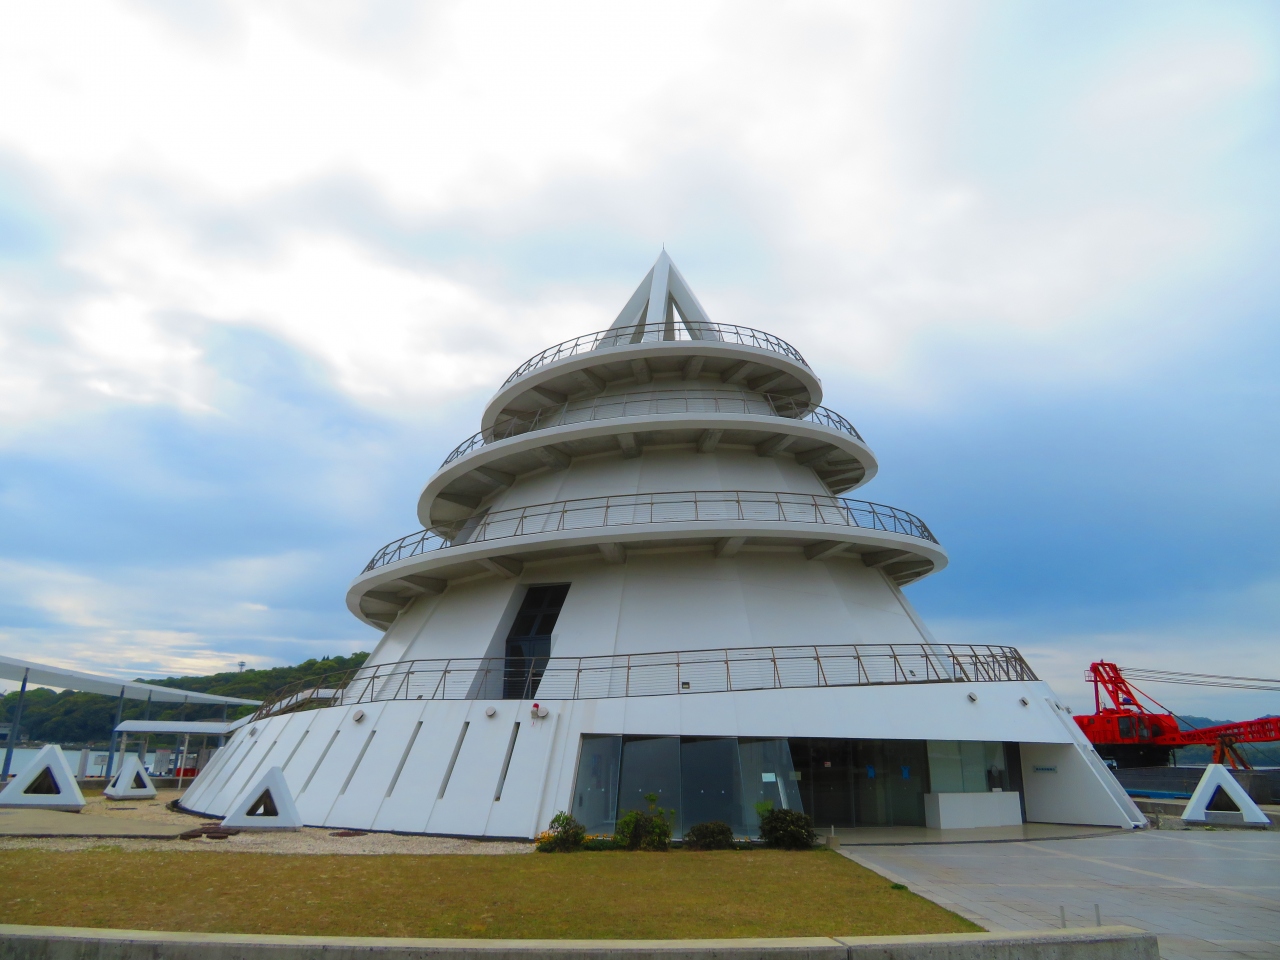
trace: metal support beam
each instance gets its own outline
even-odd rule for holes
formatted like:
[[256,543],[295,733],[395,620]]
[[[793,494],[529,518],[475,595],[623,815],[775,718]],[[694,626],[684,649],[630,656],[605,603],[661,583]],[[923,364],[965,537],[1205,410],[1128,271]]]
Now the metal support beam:
[[649,366],[646,360],[642,358],[630,360],[630,366],[637,383],[640,384],[647,384],[651,382],[652,376]]
[[797,439],[794,435],[788,435],[778,434],[756,446],[757,455],[762,457],[773,456],[784,451],[788,447]]
[[625,563],[626,557],[625,548],[621,544],[610,542],[602,542],[597,545],[606,562],[613,564],[620,564]]
[[757,392],[766,393],[774,388],[791,376],[788,372],[777,372],[771,376],[767,376],[751,384],[750,389]]
[[686,381],[692,381],[697,380],[700,376],[705,362],[705,358],[701,356],[696,356],[690,358],[685,364],[682,370],[682,379]]
[[810,560],[825,560],[833,557],[844,551],[851,545],[847,542],[833,541],[824,541],[807,546],[804,551],[806,558]]
[[511,557],[494,557],[492,558],[479,558],[476,562],[489,571],[505,579],[513,579],[519,576],[523,569],[523,563],[519,559]]
[[478,507],[481,502],[481,498],[460,493],[453,492],[446,490],[438,494],[438,498],[469,509],[474,509]]
[[567,468],[571,462],[571,458],[552,446],[539,447],[533,451],[538,458],[553,471],[557,471]]
[[704,431],[697,443],[697,452],[702,453],[710,453],[714,451],[720,440],[723,435],[724,431],[719,429],[710,429]]
[[595,393],[603,392],[606,387],[606,381],[595,373],[589,370],[583,369],[575,372],[577,377],[586,385],[588,391]]
[[714,550],[714,555],[718,558],[730,558],[736,556],[745,544],[746,537],[731,537],[719,540],[715,545]]
[[370,590],[363,594],[362,599],[367,599],[376,601],[399,608],[406,606],[410,599],[391,592],[378,590]]
[[740,362],[728,368],[722,372],[721,377],[722,382],[727,383],[740,383],[744,380],[746,376],[756,368],[757,364],[751,361],[740,361]]
[[14,715],[7,740],[3,768],[0,772],[0,783],[6,782],[9,776],[12,758],[19,732],[23,705],[30,671],[29,667],[24,671]]
[[447,580],[412,574],[407,574],[398,578],[398,582],[406,583],[414,592],[422,594],[439,594],[444,592],[449,584]]
[[624,459],[631,459],[640,456],[641,452],[641,448],[635,433],[619,433],[616,437],[618,444],[622,451]]
[[513,486],[515,479],[515,475],[487,467],[475,467],[472,472],[476,479],[496,490]]
[[109,782],[111,778],[114,764],[116,746],[117,742],[118,734],[115,729],[121,724],[123,705],[125,694],[125,689],[122,685],[118,699],[116,715],[109,747],[108,759],[105,774],[106,780]]
[[807,466],[816,464],[827,458],[832,454],[836,452],[836,448],[829,446],[823,446],[814,450],[808,451],[802,454],[795,454],[795,461],[798,465]]
[[564,404],[567,400],[567,395],[550,389],[544,386],[534,386],[529,389],[555,404]]
[[909,551],[890,549],[886,550],[869,552],[861,554],[862,563],[869,568],[881,567],[896,560],[912,556],[914,555]]

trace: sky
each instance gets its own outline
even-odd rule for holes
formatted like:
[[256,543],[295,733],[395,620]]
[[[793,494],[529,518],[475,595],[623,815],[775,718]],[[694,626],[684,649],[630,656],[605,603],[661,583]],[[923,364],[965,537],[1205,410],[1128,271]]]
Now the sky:
[[[11,655],[127,676],[198,674],[372,648],[379,635],[346,612],[345,587],[379,545],[416,529],[415,498],[446,452],[476,427],[482,404],[515,365],[549,344],[608,326],[664,244],[714,320],[762,328],[789,340],[816,365],[828,405],[853,420],[879,457],[880,475],[858,495],[921,514],[950,552],[951,567],[907,591],[941,641],[1013,643],[1077,711],[1091,709],[1088,662],[1259,677],[1280,677],[1280,384],[1280,7],[1268,2],[571,3],[140,0],[45,3],[2,5],[0,95],[0,649]],[[1179,712],[1235,719],[1280,712],[1276,695],[1153,685],[1150,692]]]

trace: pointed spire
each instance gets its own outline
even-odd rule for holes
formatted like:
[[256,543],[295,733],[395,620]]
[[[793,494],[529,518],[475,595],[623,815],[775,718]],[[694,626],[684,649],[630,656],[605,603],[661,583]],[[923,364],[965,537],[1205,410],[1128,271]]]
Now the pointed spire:
[[637,342],[656,339],[669,340],[677,339],[676,324],[683,325],[690,339],[720,339],[706,312],[665,250],[665,245],[657,260],[630,298],[610,328],[620,332],[616,342]]

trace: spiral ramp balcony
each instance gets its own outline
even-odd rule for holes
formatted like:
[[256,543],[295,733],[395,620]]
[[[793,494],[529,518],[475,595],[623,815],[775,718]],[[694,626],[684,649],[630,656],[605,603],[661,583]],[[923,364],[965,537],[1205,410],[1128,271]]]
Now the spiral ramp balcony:
[[349,588],[347,605],[361,620],[383,629],[420,596],[444,592],[450,581],[481,576],[519,577],[527,563],[588,557],[621,564],[634,551],[703,548],[718,559],[760,549],[800,552],[813,561],[852,559],[879,569],[901,586],[946,566],[946,553],[923,522],[903,510],[840,496],[868,482],[877,472],[876,458],[848,419],[820,405],[821,384],[797,349],[770,333],[712,322],[664,252],[610,328],[546,349],[516,369],[485,408],[479,432],[455,448],[427,484],[417,506],[423,530],[383,547]]

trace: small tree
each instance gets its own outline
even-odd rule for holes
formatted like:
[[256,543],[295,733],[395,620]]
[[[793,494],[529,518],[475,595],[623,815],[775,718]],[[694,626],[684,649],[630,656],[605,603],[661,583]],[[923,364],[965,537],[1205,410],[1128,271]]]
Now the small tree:
[[560,811],[551,819],[549,830],[538,836],[536,843],[536,849],[541,852],[573,852],[581,849],[586,839],[585,827],[566,811]]
[[783,809],[770,809],[761,816],[760,823],[761,837],[769,847],[782,849],[803,850],[811,849],[817,842],[817,837],[810,817],[802,812]]
[[711,821],[693,825],[684,837],[684,848],[690,850],[718,850],[733,849],[735,840],[733,829],[729,824],[719,821]]
[[[625,813],[619,818],[615,827],[614,840],[616,845],[628,850],[665,851],[669,849],[672,832],[671,820],[668,819],[668,813],[657,806],[658,796],[651,793],[644,796],[649,808],[647,813],[633,810]],[[675,813],[673,808],[669,813],[673,820]]]

